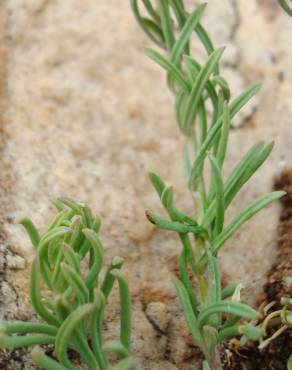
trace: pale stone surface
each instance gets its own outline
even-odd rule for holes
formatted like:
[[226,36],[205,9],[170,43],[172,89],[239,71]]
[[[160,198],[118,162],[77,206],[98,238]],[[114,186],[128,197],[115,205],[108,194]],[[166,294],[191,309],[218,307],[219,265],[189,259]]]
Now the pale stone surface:
[[[101,236],[106,250],[108,262],[113,255],[120,255],[126,258],[125,270],[130,283],[134,301],[133,328],[133,350],[140,369],[184,369],[193,368],[192,346],[170,279],[174,269],[174,258],[180,248],[177,237],[170,233],[155,230],[144,217],[144,209],[150,208],[162,214],[159,202],[145,174],[152,169],[174,186],[176,199],[180,207],[191,214],[192,206],[186,193],[180,155],[183,142],[176,127],[171,96],[166,89],[163,72],[144,56],[143,49],[151,45],[136,24],[131,14],[128,1],[95,0],[14,0],[1,3],[0,10],[3,20],[0,36],[1,56],[6,49],[7,57],[1,59],[0,73],[5,70],[5,95],[1,94],[1,234],[3,245],[30,261],[33,255],[33,250],[27,238],[16,222],[23,215],[31,217],[42,230],[53,214],[48,196],[66,195],[89,204],[104,219]],[[292,82],[291,45],[292,21],[274,4],[275,0],[211,0],[203,22],[218,46],[228,45],[223,61],[223,71],[236,94],[248,83],[263,81],[263,88],[256,102],[249,105],[245,114],[235,125],[244,124],[243,128],[231,132],[226,174],[256,140],[275,141],[276,147],[268,162],[242,191],[230,209],[228,220],[248,203],[271,189],[274,176],[285,166],[291,166],[290,153],[292,130]],[[264,211],[241,229],[221,253],[220,259],[226,280],[244,282],[246,294],[252,301],[265,279],[265,273],[273,261],[278,212],[275,204]],[[0,302],[1,317],[26,317],[28,270],[13,272],[6,267],[1,289],[4,298]],[[165,334],[157,333],[143,309],[152,302],[167,304],[169,323]],[[108,335],[117,333],[118,311],[109,311]],[[20,257],[10,257],[10,267],[17,266],[25,267]],[[257,110],[248,121],[244,119]],[[15,305],[21,299],[23,305]],[[23,367],[14,364],[14,369]]]

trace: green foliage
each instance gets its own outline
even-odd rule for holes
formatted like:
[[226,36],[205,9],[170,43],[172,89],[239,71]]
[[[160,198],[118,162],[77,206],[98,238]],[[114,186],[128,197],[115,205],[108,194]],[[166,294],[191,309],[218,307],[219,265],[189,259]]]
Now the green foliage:
[[[70,369],[75,370],[79,368],[70,358],[69,351],[73,351],[79,355],[81,363],[91,370],[99,369],[103,370],[108,369],[112,366],[109,361],[108,352],[115,353],[117,358],[115,369],[136,369],[130,353],[131,317],[131,303],[128,285],[121,269],[123,262],[121,257],[114,257],[103,278],[100,278],[104,257],[104,251],[98,235],[100,227],[100,219],[92,215],[90,209],[86,206],[66,198],[51,201],[59,211],[51,223],[44,235],[40,237],[38,231],[30,220],[24,219],[19,221],[25,228],[36,250],[37,255],[32,264],[30,282],[30,298],[33,309],[43,322],[1,322],[0,337],[1,348],[13,348],[45,345],[52,345],[57,360],[48,357],[39,347],[35,347],[32,353],[32,357],[36,364],[42,368],[51,370],[56,369]],[[116,280],[118,284],[120,293],[120,339],[104,343],[102,332],[103,319],[108,297]]]
[[[218,357],[216,345],[227,337],[240,336],[253,340],[261,339],[262,329],[254,325],[260,315],[255,310],[240,301],[240,286],[233,286],[222,290],[217,258],[218,253],[228,239],[247,221],[262,209],[282,196],[284,192],[275,192],[262,196],[244,209],[227,225],[225,225],[225,214],[229,206],[244,185],[266,160],[272,150],[273,144],[256,143],[235,166],[229,175],[223,176],[224,163],[226,155],[231,120],[260,89],[258,84],[249,87],[232,101],[229,85],[220,74],[220,60],[225,48],[215,49],[207,33],[200,22],[206,5],[200,5],[191,13],[187,13],[182,0],[157,0],[157,8],[149,1],[131,0],[135,17],[144,31],[164,52],[148,49],[146,54],[165,71],[168,85],[174,96],[178,128],[186,138],[183,161],[189,189],[195,202],[195,216],[189,216],[176,208],[172,188],[166,185],[158,175],[151,173],[150,179],[168,216],[164,218],[156,215],[150,211],[146,212],[148,219],[162,229],[175,231],[179,236],[182,246],[179,262],[180,278],[173,281],[182,306],[186,322],[196,344],[201,348],[206,360],[203,367],[217,369]],[[201,65],[191,53],[191,37],[193,33],[197,35],[207,54],[205,63]],[[209,161],[210,177],[206,167],[207,157]]]

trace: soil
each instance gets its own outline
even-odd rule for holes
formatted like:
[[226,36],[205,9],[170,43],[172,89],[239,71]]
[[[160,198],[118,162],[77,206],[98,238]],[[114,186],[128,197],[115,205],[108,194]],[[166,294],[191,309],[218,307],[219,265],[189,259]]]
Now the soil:
[[[281,308],[280,301],[281,297],[292,296],[292,286],[290,281],[292,274],[292,201],[292,170],[285,170],[275,181],[275,190],[284,190],[288,193],[281,199],[282,207],[278,229],[278,241],[277,258],[267,275],[267,281],[263,288],[263,292],[258,297],[258,305],[264,305],[274,301],[273,310]],[[254,370],[283,370],[287,368],[287,361],[292,352],[292,329],[289,329],[273,341],[264,350],[260,351],[255,344],[245,347],[239,347],[237,340],[232,340],[226,344],[225,353],[225,365],[224,369],[229,370],[235,369]],[[269,332],[269,337],[274,332]]]

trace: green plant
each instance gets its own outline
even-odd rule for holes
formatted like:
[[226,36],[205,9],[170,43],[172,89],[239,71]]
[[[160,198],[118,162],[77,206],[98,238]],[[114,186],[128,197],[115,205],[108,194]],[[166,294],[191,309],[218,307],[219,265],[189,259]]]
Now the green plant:
[[[28,233],[37,255],[32,264],[31,270],[29,294],[33,309],[43,322],[1,322],[0,337],[1,348],[9,348],[28,347],[38,345],[52,345],[57,361],[49,357],[37,346],[32,352],[32,357],[36,364],[44,369],[57,370],[67,369],[75,370],[79,367],[72,362],[69,352],[78,354],[79,362],[86,365],[89,370],[122,369],[136,369],[130,353],[131,313],[130,295],[127,282],[121,270],[123,259],[115,256],[105,273],[102,282],[100,276],[103,265],[104,251],[98,236],[101,223],[99,218],[92,215],[88,207],[66,198],[51,200],[59,211],[42,237],[29,219],[24,219],[20,221]],[[115,280],[119,285],[121,310],[120,317],[120,339],[103,342],[102,328],[104,313],[109,295],[113,287]],[[111,368],[107,352],[114,352],[118,360],[117,364]]]
[[[179,129],[186,139],[183,161],[189,190],[195,205],[195,216],[189,216],[176,208],[172,187],[167,186],[158,175],[151,173],[150,179],[169,218],[161,218],[150,211],[146,213],[149,220],[160,228],[174,231],[178,234],[182,247],[178,262],[180,278],[173,281],[182,306],[186,322],[196,344],[205,356],[204,369],[222,369],[218,345],[225,338],[241,335],[253,340],[258,340],[262,334],[262,328],[256,325],[258,314],[254,309],[240,301],[240,285],[231,285],[222,290],[220,272],[217,259],[218,253],[228,239],[237,231],[239,227],[267,205],[281,197],[285,192],[273,192],[258,199],[246,208],[225,227],[225,213],[230,204],[243,186],[265,161],[271,152],[273,144],[256,143],[235,166],[227,178],[223,178],[223,169],[226,153],[231,120],[237,113],[259,90],[259,85],[250,86],[239,96],[232,100],[229,85],[220,74],[219,64],[224,48],[215,49],[206,31],[200,22],[205,6],[200,4],[191,14],[186,11],[183,0],[158,0],[156,8],[150,0],[131,0],[132,10],[138,22],[147,35],[161,48],[166,52],[162,53],[149,48],[146,54],[166,71],[168,85],[175,98],[175,111]],[[190,37],[195,32],[207,52],[207,61],[202,66],[191,54]],[[207,158],[211,167],[209,180],[206,165]],[[144,6],[144,12],[147,16],[143,16],[139,4]],[[207,110],[211,106],[211,113]]]

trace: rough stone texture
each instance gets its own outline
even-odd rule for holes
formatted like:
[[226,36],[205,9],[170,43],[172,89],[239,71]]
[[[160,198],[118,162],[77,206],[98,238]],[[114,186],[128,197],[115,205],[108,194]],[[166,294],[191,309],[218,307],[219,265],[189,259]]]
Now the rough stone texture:
[[[103,219],[102,236],[108,259],[117,254],[127,258],[125,268],[132,290],[134,306],[133,351],[141,369],[192,369],[197,355],[185,326],[179,305],[169,278],[173,272],[173,260],[179,249],[178,240],[173,234],[155,230],[144,217],[144,208],[150,208],[161,213],[160,205],[147,179],[146,172],[153,169],[174,186],[178,204],[189,213],[193,212],[188,195],[184,193],[185,186],[180,155],[183,142],[175,125],[172,98],[166,89],[163,72],[144,56],[143,49],[150,44],[136,24],[130,12],[128,1],[102,0],[65,1],[29,0],[15,0],[0,3],[1,152],[0,209],[1,255],[8,247],[12,262],[1,262],[1,317],[24,318],[30,315],[27,303],[28,269],[14,271],[15,267],[24,268],[24,261],[19,257],[12,257],[16,253],[30,262],[33,254],[29,241],[16,223],[19,217],[25,215],[32,218],[42,230],[53,213],[48,201],[49,196],[65,195],[88,203]],[[284,166],[291,166],[288,155],[291,144],[292,94],[291,38],[292,22],[276,5],[274,0],[211,0],[204,21],[217,46],[228,45],[224,62],[224,72],[235,92],[248,83],[262,80],[263,88],[256,103],[251,104],[236,126],[244,124],[241,129],[232,131],[226,173],[251,145],[258,140],[275,141],[276,147],[269,161],[243,190],[230,209],[228,220],[251,200],[271,189],[272,179]],[[246,287],[245,294],[251,300],[261,288],[268,270],[275,256],[274,247],[279,207],[275,205],[268,208],[241,229],[223,251],[220,258],[226,281],[242,281]],[[112,307],[108,315],[107,336],[116,331],[118,310]],[[160,327],[166,304],[169,322],[163,331]],[[8,369],[23,369],[20,355],[18,360]],[[24,356],[25,367],[32,368]],[[246,120],[254,109],[256,113]],[[189,1],[191,8],[195,2]]]

